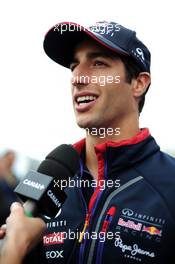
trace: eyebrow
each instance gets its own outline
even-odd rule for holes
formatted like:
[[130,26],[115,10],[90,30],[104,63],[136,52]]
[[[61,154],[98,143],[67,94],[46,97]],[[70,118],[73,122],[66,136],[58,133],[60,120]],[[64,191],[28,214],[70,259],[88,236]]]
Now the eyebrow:
[[118,55],[115,55],[109,52],[101,51],[97,51],[99,52],[90,52],[87,57],[89,58],[93,58],[92,59],[97,57],[101,57],[113,59],[113,60],[119,57]]
[[[90,52],[87,54],[87,58],[92,59],[99,57],[108,58],[114,60],[118,59],[121,57],[117,54],[114,54],[110,52],[101,51],[98,51],[94,52]],[[70,66],[73,62],[74,63],[78,62],[78,59],[75,57],[73,57],[73,59],[71,61]]]

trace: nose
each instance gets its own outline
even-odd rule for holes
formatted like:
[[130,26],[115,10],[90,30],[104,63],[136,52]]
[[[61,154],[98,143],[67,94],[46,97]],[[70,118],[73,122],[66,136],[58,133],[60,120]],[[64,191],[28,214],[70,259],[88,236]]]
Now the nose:
[[78,87],[76,88],[81,89],[83,87],[87,86],[90,82],[90,73],[86,65],[82,64],[79,63],[74,70],[73,70],[71,79],[71,83],[73,87]]

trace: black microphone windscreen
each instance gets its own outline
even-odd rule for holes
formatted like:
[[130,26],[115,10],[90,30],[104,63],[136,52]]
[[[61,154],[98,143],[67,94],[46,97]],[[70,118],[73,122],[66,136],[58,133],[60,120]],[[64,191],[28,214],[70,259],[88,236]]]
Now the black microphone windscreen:
[[63,144],[56,148],[47,155],[45,160],[41,163],[37,170],[38,172],[54,177],[59,177],[60,179],[64,179],[68,180],[69,177],[73,177],[73,176],[79,168],[79,156],[77,152],[71,145]]

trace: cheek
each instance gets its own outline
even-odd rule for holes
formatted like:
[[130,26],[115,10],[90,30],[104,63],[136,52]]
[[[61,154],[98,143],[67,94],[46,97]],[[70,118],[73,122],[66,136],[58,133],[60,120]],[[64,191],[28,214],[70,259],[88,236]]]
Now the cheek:
[[131,93],[130,88],[124,81],[121,82],[117,84],[115,83],[106,85],[104,88],[103,97],[104,102],[105,100],[105,107],[106,105],[109,109],[113,109],[115,108],[117,109],[122,107],[126,107],[131,99]]
[[110,83],[106,84],[104,88],[103,89],[103,94],[105,98],[111,101],[115,101],[115,100],[119,95],[120,97],[120,95],[122,91],[120,84],[121,83],[117,83],[113,82],[114,83]]
[[72,102],[73,100],[74,88],[71,84],[71,90]]

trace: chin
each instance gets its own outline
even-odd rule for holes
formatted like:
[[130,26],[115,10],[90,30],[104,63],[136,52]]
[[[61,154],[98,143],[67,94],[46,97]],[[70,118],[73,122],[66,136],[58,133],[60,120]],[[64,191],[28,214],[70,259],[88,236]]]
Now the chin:
[[89,115],[89,116],[76,118],[77,125],[81,128],[85,129],[86,128],[90,129],[96,127],[101,127],[101,122],[99,122],[100,120],[101,119],[96,116],[95,117],[94,115],[92,120],[92,115]]
[[93,127],[92,122],[93,121],[89,121],[89,122],[86,120],[77,120],[77,124],[79,127],[84,129]]
[[77,122],[77,124],[80,128],[84,129],[89,128],[89,125],[81,122]]

